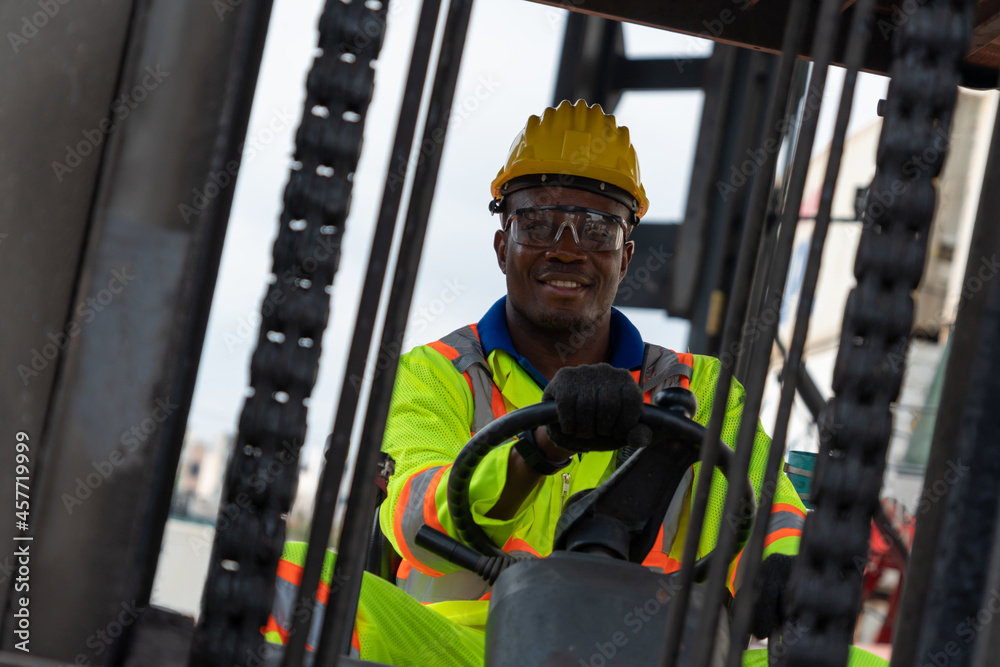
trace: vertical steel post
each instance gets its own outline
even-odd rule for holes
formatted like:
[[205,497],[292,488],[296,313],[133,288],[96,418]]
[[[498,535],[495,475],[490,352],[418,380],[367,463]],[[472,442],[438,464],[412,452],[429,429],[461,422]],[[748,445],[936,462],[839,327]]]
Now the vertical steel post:
[[[995,125],[963,286],[963,296],[955,329],[925,483],[926,490],[942,478],[950,490],[936,505],[944,505],[942,517],[940,508],[932,508],[936,521],[918,524],[911,568],[920,567],[906,582],[922,579],[928,583],[905,587],[903,604],[908,607],[923,601],[922,618],[909,611],[896,636],[904,639],[920,620],[916,656],[905,651],[899,664],[914,665],[941,660],[959,667],[972,664],[974,652],[987,625],[994,621],[1000,606],[1000,591],[989,588],[989,567],[997,529],[1000,498],[1000,453],[997,446],[1000,421],[997,399],[1000,394],[1000,291],[996,279],[996,264],[1000,249],[1000,227],[995,220],[1000,201],[1000,124]],[[936,543],[932,562],[928,562],[929,546]]]
[[[788,201],[783,213],[771,275],[775,289],[768,293],[765,300],[765,312],[772,311],[776,317],[761,320],[765,326],[755,355],[751,360],[733,466],[729,474],[724,516],[735,516],[738,506],[741,481],[746,477],[755,443],[756,427],[775,334],[777,330],[777,312],[780,308],[795,231],[798,224],[799,212],[819,116],[819,105],[822,99],[839,20],[840,0],[824,0],[820,7],[813,47],[814,67],[806,100],[817,107],[804,119],[801,140],[795,151],[795,160],[789,185]],[[696,664],[708,664],[713,652],[713,637],[705,630],[714,626],[722,600],[729,563],[721,558],[711,563],[704,612],[708,616],[699,626],[693,657]],[[722,521],[716,551],[726,555],[731,553],[736,537],[733,527],[728,521]],[[699,473],[698,486],[711,485],[711,472],[703,469]],[[697,546],[700,530],[690,530],[687,540]],[[713,412],[725,409],[726,402],[717,397]],[[769,513],[758,515],[756,525],[766,523]],[[783,448],[783,442],[772,443],[772,451]],[[761,487],[761,494],[768,490]]]
[[[416,170],[380,346],[380,354],[392,358],[393,347],[403,338],[441,159],[472,7],[472,0],[452,0],[448,10],[421,144],[438,147],[421,161]],[[331,590],[316,660],[317,667],[335,667],[338,658],[349,646],[359,597],[376,488],[373,481],[396,374],[396,366],[392,363],[374,380],[350,491],[344,527],[338,546],[338,557],[333,576],[341,585]]]
[[[741,647],[746,644],[757,575],[761,561],[774,492],[784,456],[788,420],[797,388],[809,377],[801,377],[801,363],[825,241],[831,215],[833,195],[840,168],[846,134],[852,107],[857,74],[867,46],[870,19],[875,0],[860,0],[851,21],[845,64],[846,68],[820,202],[798,305],[792,343],[784,369],[780,402],[765,472],[757,523],[741,560],[743,585],[736,597],[733,618],[731,645]],[[729,655],[728,664],[733,667],[739,664],[739,654],[734,652]],[[731,504],[727,498],[727,511]]]
[[[705,440],[702,445],[702,471],[712,469],[722,428],[723,417],[730,389],[734,356],[726,351],[735,343],[745,314],[749,295],[749,278],[761,233],[769,194],[772,186],[776,151],[769,151],[754,181],[736,270],[733,295],[729,303],[723,339],[723,357],[713,410]],[[767,123],[761,144],[765,146],[778,142],[780,131],[779,115],[785,109],[795,58],[805,33],[804,27],[808,14],[806,3],[796,3],[787,19],[781,59],[765,117]],[[659,664],[669,667],[676,663],[694,572],[693,568],[698,544],[697,538],[685,542],[680,579],[681,587],[668,615],[663,651]],[[695,497],[689,525],[698,529],[704,520],[709,485],[702,480]]]
[[[785,629],[783,663],[794,667],[839,666],[847,662],[857,620],[872,519],[877,505],[892,427],[890,404],[897,398],[903,378],[905,357],[913,322],[912,290],[918,286],[924,266],[927,239],[937,196],[934,184],[945,160],[945,151],[926,152],[938,133],[948,133],[959,79],[959,65],[968,47],[974,1],[931,0],[917,8],[898,32],[885,116],[876,157],[877,165],[865,210],[864,225],[854,266],[857,283],[847,300],[833,380],[834,395],[824,412],[811,500],[815,508],[806,523],[784,601],[790,623]],[[914,168],[912,155],[922,156],[921,168]]]
[[[300,609],[313,609],[315,592],[319,582],[346,460],[361,390],[359,379],[365,376],[365,366],[371,344],[405,181],[432,49],[436,32],[435,28],[440,8],[440,0],[424,0],[420,11],[412,54],[378,218],[343,381],[333,430],[328,440],[328,448],[313,506],[314,510],[310,528],[309,544],[317,547],[308,549],[295,608]],[[313,614],[293,614],[293,623],[282,663],[283,667],[296,667],[302,663]],[[403,173],[393,173],[396,164],[404,165]]]
[[[3,12],[34,12],[46,22],[14,58],[0,56],[4,74],[34,73],[23,88],[24,97],[6,96],[1,114],[5,129],[21,135],[1,148],[5,187],[25,181],[0,196],[23,226],[2,243],[0,266],[15,268],[51,242],[54,255],[31,269],[54,273],[39,286],[22,276],[15,283],[39,310],[41,329],[30,328],[28,347],[9,350],[32,366],[31,349],[56,350],[24,396],[2,407],[15,409],[35,424],[29,434],[37,454],[30,526],[33,537],[30,589],[32,654],[71,662],[116,665],[122,661],[141,610],[148,605],[201,352],[271,6],[270,0],[249,0],[220,15],[210,2],[154,0],[135,4],[71,3],[51,6],[59,13],[46,15],[37,3],[5,3]],[[124,606],[135,611],[119,635],[95,644],[94,635],[116,621]],[[33,144],[36,155],[9,171],[6,158]],[[6,647],[13,637],[7,619],[0,641]],[[34,113],[30,99],[44,100],[42,114]],[[9,367],[4,377],[22,383],[15,368]],[[194,193],[210,190],[215,194],[193,202]],[[28,124],[5,124],[23,114]],[[23,234],[25,255],[15,259]],[[49,218],[35,227],[33,216]]]

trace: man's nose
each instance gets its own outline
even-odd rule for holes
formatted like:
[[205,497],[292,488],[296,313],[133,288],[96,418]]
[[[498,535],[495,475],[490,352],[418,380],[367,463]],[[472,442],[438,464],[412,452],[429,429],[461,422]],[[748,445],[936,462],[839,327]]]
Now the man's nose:
[[[556,232],[555,240],[552,246],[548,249],[546,254],[555,257],[564,261],[580,259],[584,256],[584,252],[580,246],[576,228],[570,221],[564,221]],[[564,232],[568,227],[569,231],[565,233]]]
[[574,242],[579,246],[579,239],[575,225],[566,219],[557,230],[553,244],[554,246],[559,244],[561,239],[565,236],[564,231],[568,228]]

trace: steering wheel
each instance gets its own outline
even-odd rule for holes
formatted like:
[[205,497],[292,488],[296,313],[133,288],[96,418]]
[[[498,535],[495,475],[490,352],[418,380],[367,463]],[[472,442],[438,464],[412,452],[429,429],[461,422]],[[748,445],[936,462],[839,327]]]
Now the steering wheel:
[[[463,542],[485,556],[509,559],[509,555],[497,547],[473,519],[469,494],[471,479],[476,468],[490,451],[521,432],[554,422],[558,420],[555,402],[547,401],[516,410],[492,422],[475,434],[462,449],[454,462],[447,490],[447,497],[454,525]],[[640,421],[655,430],[652,447],[663,446],[662,438],[656,439],[657,430],[669,432],[668,442],[677,442],[698,449],[704,439],[705,427],[673,410],[647,404],[642,409]],[[756,500],[752,485],[747,478],[743,491],[741,518],[736,530],[737,538],[731,558],[745,546],[752,529],[756,507]],[[720,440],[716,467],[726,474],[734,452]],[[696,562],[696,572],[707,573],[707,564],[714,553],[714,549]]]

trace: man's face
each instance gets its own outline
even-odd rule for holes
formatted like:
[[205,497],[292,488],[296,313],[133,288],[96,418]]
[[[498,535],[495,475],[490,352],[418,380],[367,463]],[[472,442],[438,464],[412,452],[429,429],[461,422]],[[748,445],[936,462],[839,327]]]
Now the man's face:
[[[499,265],[506,276],[508,302],[518,314],[541,328],[566,330],[599,323],[609,312],[620,281],[624,278],[635,244],[629,240],[618,250],[588,252],[581,249],[569,229],[564,229],[557,243],[549,248],[530,247],[514,242],[509,230],[496,232],[494,243]],[[518,190],[506,198],[505,211],[535,206],[564,205],[590,208],[620,216],[631,222],[631,214],[623,204],[602,195],[576,189],[557,187]],[[503,217],[503,226],[507,227],[506,212]]]

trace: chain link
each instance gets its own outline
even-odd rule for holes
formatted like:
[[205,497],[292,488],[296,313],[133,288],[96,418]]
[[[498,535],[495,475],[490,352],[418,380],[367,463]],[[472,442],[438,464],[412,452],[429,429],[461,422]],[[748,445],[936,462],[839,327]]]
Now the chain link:
[[799,626],[783,633],[785,664],[791,666],[845,666],[860,604],[862,576],[868,553],[870,526],[879,495],[893,422],[888,405],[898,397],[914,310],[911,294],[920,281],[936,197],[934,180],[941,171],[946,152],[937,148],[946,143],[959,80],[958,67],[970,42],[973,0],[930,0],[910,14],[896,37],[885,118],[876,156],[877,167],[865,206],[864,227],[855,263],[856,284],[847,301],[833,382],[834,396],[820,419],[821,446],[812,493],[815,510],[806,523],[789,590],[788,614]]
[[387,2],[328,0],[319,23],[319,50],[308,76],[306,101],[297,133],[293,167],[285,190],[279,229],[273,248],[273,273],[261,308],[262,322],[250,369],[250,389],[240,417],[238,433],[228,466],[208,578],[190,664],[194,667],[214,667],[259,662],[264,650],[261,630],[269,617],[277,565],[285,540],[285,518],[292,505],[298,481],[299,454],[306,432],[307,401],[317,377],[322,338],[330,313],[330,290],[339,262],[343,232],[362,141],[365,114],[373,92],[373,66],[384,37]]

